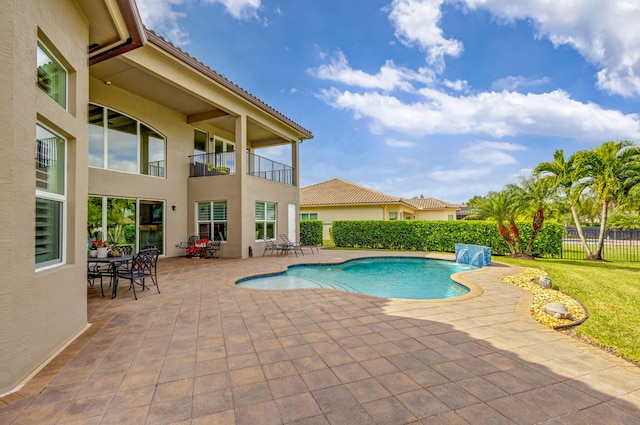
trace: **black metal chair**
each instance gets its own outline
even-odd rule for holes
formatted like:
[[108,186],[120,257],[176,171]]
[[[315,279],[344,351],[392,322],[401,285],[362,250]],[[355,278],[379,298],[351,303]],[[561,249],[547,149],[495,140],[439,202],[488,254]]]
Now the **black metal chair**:
[[96,279],[100,279],[100,286],[102,297],[104,297],[103,286],[103,275],[99,269],[97,269],[98,264],[87,263],[87,280],[90,287],[93,287]]
[[281,246],[281,250],[286,253],[290,252],[288,251],[293,251],[297,258],[297,251],[300,251],[304,257],[304,251],[303,253],[302,248],[299,243],[295,243],[289,240],[286,234],[279,234],[280,238],[283,242]]
[[277,245],[274,241],[270,239],[265,235],[264,234],[263,240],[264,238],[265,248],[263,253],[263,257],[265,255],[267,251],[270,251],[270,255],[272,255],[275,250],[277,256],[279,256],[278,251],[280,251],[281,247]]
[[119,278],[130,280],[130,289],[133,289],[134,297],[137,301],[136,284],[142,285],[142,290],[149,289],[145,284],[145,279],[151,279],[159,294],[160,292],[156,272],[157,261],[159,254],[158,248],[150,248],[148,249],[144,249],[134,255],[126,270],[120,271],[119,274]]
[[220,250],[221,246],[221,242],[219,239],[215,239],[210,241],[208,245],[204,248],[201,254],[202,258],[216,258],[215,253]]

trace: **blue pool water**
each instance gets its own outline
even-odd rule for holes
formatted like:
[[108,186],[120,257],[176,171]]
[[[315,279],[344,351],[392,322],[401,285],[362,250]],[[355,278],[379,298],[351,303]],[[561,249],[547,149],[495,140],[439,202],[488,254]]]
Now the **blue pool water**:
[[386,298],[415,299],[439,299],[456,297],[470,292],[468,288],[453,281],[450,276],[456,272],[472,270],[477,267],[445,260],[399,257],[383,257],[352,260],[338,264],[314,264],[290,266],[286,272],[241,279],[236,284],[245,287],[275,290],[303,288],[329,288]]

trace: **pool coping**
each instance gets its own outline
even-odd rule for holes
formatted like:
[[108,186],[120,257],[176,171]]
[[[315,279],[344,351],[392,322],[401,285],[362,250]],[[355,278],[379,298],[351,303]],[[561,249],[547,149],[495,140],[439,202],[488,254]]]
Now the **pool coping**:
[[[346,263],[352,261],[375,258],[420,258],[430,260],[439,260],[456,262],[446,258],[430,256],[428,255],[367,255],[360,257],[350,258],[343,261],[334,261],[314,262],[290,264],[281,267],[279,270],[269,271],[262,273],[249,275],[237,278],[230,278],[225,282],[239,289],[244,290],[266,291],[266,289],[253,288],[237,285],[237,282],[260,277],[280,274],[286,272],[292,267],[303,267],[309,265],[337,265]],[[465,275],[481,272],[484,267],[492,267],[490,266],[484,266],[477,269],[453,273],[450,277],[454,282],[469,289],[468,293],[455,297],[435,299],[420,299],[398,298],[381,297],[353,292],[347,291],[342,291],[354,295],[375,298],[383,300],[394,300],[406,302],[424,302],[429,303],[458,302],[478,297],[484,293],[484,289],[479,285],[467,279]],[[288,288],[280,290],[301,291],[314,291],[318,290],[341,291],[333,288]]]

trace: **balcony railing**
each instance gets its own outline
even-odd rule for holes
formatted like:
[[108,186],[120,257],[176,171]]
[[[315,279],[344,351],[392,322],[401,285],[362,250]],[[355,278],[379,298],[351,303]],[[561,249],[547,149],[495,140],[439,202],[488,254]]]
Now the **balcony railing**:
[[[224,152],[215,154],[213,153],[194,155],[189,157],[190,165],[190,177],[225,175],[236,174],[235,159],[235,152]],[[260,178],[289,185],[293,185],[293,173],[294,169],[290,166],[247,152],[247,174]]]
[[224,152],[220,153],[209,153],[189,156],[190,164],[190,177],[210,176],[219,175],[226,175],[235,174],[235,152]]
[[257,177],[289,185],[293,185],[293,167],[280,163],[271,160],[249,152],[247,152],[247,174]]

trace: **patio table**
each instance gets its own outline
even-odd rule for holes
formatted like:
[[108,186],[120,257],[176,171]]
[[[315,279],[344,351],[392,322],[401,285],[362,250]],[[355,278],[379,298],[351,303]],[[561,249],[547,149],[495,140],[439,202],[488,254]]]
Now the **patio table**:
[[109,257],[109,256],[100,258],[96,257],[87,257],[88,263],[104,263],[108,264],[112,274],[113,280],[112,290],[112,294],[111,298],[114,299],[117,293],[118,277],[118,270],[121,265],[128,262],[132,260],[133,255],[125,255],[118,257]]

